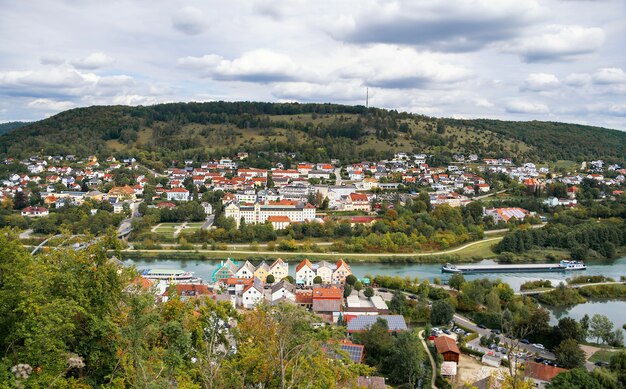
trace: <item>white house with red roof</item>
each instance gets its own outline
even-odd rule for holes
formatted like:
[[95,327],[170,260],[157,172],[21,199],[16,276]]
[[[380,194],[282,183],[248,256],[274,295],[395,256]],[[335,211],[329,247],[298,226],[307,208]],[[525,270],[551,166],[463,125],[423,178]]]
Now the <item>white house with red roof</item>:
[[190,199],[189,192],[187,189],[183,188],[171,188],[173,189],[169,189],[165,190],[166,195],[168,201],[189,201]]
[[30,206],[25,208],[21,211],[21,215],[25,217],[41,217],[48,216],[49,212],[47,208],[38,206]]
[[264,297],[263,289],[259,280],[255,277],[254,282],[244,288],[241,297],[242,306],[247,309],[252,309],[262,301],[263,301]]

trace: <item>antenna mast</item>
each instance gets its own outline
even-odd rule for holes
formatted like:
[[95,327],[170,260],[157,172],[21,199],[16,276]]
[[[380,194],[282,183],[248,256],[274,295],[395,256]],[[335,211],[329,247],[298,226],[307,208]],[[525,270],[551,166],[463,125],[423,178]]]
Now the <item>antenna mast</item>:
[[366,108],[370,107],[369,106],[369,88],[366,88]]

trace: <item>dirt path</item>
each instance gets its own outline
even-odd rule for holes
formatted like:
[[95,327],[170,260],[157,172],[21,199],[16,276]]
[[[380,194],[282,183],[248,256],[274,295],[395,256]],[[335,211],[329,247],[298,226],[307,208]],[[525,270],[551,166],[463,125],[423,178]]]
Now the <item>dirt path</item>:
[[424,330],[421,330],[418,335],[428,355],[430,361],[432,374],[431,381],[431,385],[433,389],[437,389],[436,384],[435,386],[436,378],[436,366],[435,362],[425,341],[423,336],[424,334]]

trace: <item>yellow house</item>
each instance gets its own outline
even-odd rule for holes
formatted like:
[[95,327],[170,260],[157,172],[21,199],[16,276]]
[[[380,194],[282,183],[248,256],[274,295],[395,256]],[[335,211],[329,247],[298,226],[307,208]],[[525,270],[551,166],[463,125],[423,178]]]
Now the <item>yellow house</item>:
[[266,281],[269,270],[269,265],[264,261],[255,269],[254,274],[254,276],[260,280],[261,282],[265,283]]
[[279,258],[271,264],[268,271],[268,275],[270,274],[274,275],[275,279],[277,282],[281,280],[289,275],[289,265],[281,259]]

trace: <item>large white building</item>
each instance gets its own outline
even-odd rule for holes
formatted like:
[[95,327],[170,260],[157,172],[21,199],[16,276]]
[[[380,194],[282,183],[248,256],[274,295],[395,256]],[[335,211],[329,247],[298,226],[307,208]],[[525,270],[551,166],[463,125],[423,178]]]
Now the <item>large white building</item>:
[[240,204],[236,202],[229,203],[225,208],[225,217],[233,217],[238,227],[242,218],[249,224],[261,224],[266,222],[271,216],[279,216],[288,217],[290,222],[300,222],[311,221],[316,218],[316,210],[313,205],[286,200],[276,201],[277,202],[267,201],[262,203],[258,202],[251,204]]

